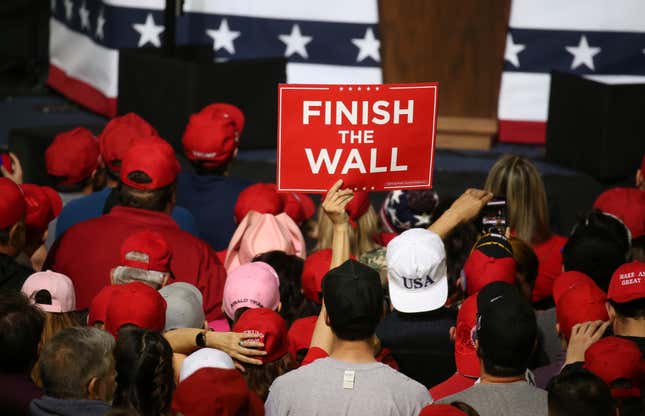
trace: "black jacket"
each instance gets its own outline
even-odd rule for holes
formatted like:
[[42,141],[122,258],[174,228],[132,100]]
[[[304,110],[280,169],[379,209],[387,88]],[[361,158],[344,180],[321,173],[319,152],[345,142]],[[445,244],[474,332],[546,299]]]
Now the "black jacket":
[[95,400],[72,400],[58,399],[48,396],[43,397],[32,401],[30,405],[30,411],[32,416],[74,416],[78,415],[89,416],[102,416],[109,412],[111,408],[106,402]]
[[21,265],[16,262],[15,259],[4,254],[0,254],[0,290],[20,291],[24,282],[34,271],[30,268]]

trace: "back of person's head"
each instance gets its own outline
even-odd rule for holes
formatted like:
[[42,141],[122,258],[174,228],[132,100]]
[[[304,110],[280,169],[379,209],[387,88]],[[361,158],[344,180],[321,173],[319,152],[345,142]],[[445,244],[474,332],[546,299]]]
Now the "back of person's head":
[[516,377],[524,374],[536,345],[537,329],[535,314],[528,302],[519,292],[516,287],[507,283],[498,281],[485,286],[478,294],[477,298],[478,314],[477,339],[478,343],[478,353],[483,365],[482,371],[492,376],[501,377]]
[[610,213],[605,213],[599,210],[594,209],[581,218],[574,227],[573,234],[579,228],[598,228],[606,231],[612,236],[612,240],[621,246],[626,256],[628,255],[631,245],[631,233],[624,223],[617,217]]
[[519,238],[531,244],[535,244],[544,241],[550,236],[549,225],[549,217],[546,192],[541,176],[534,164],[524,157],[508,154],[500,157],[490,170],[484,186],[485,190],[490,192],[497,196],[506,198],[509,225]]
[[515,237],[512,237],[508,240],[512,248],[513,255],[516,265],[517,284],[523,295],[530,299],[537,276],[539,261],[531,246],[519,238]]
[[645,236],[645,194],[644,189],[624,188],[612,188],[604,192],[598,197],[594,203],[594,208],[608,214],[617,217],[631,233],[631,238],[636,238]]
[[207,106],[197,113],[193,114],[190,118],[183,135],[182,142],[185,156],[190,160],[198,174],[208,174],[221,175],[226,173],[228,167],[236,155],[240,136],[244,127],[245,121],[243,112],[237,107],[231,104],[223,103],[214,103]]
[[565,244],[562,250],[563,266],[565,271],[579,271],[590,276],[603,291],[607,291],[610,279],[612,274],[615,269],[626,261],[626,253],[623,246],[616,241],[612,233],[602,228],[593,226],[583,227],[578,226],[574,231]]
[[226,316],[231,320],[236,320],[239,311],[243,308],[268,308],[272,310],[276,310],[280,307],[279,277],[273,268],[265,262],[253,262],[244,264],[230,271],[227,277],[223,292],[222,308]]
[[143,230],[131,235],[122,243],[120,251],[120,265],[111,271],[111,277],[112,283],[117,284],[129,283],[135,281],[140,281],[147,284],[156,289],[160,288],[168,282],[171,276],[171,270],[170,266],[172,257],[172,253],[170,248],[164,237],[160,233],[149,230]]
[[3,195],[0,199],[0,246],[7,247],[7,254],[14,256],[23,249],[25,242],[25,226],[24,221],[27,210],[27,204],[23,193],[19,186],[15,184],[12,180],[2,177],[0,180],[0,195]]
[[259,366],[248,366],[244,374],[250,389],[256,392],[262,400],[266,400],[270,387],[274,380],[292,369],[293,365],[291,358],[288,352],[287,325],[284,319],[275,311],[265,308],[258,308],[245,311],[237,321],[233,328],[234,332],[257,334],[257,339],[265,345],[266,356],[261,357],[263,364]]
[[52,338],[44,345],[39,358],[40,370],[44,393],[49,396],[61,399],[98,399],[110,402],[114,389],[114,361],[113,357],[114,339],[110,334],[96,328],[88,327],[71,327],[61,331]]
[[63,205],[61,197],[55,190],[49,187],[30,184],[22,184],[21,188],[24,194],[26,203],[26,213],[25,217],[26,237],[27,248],[34,251],[43,244],[44,236],[50,222],[56,218],[60,213]]
[[383,315],[383,308],[384,294],[378,272],[373,269],[354,260],[349,260],[329,271],[323,281],[323,299],[327,312],[328,324],[337,338],[347,341],[368,340],[373,336],[375,330]]
[[281,307],[280,313],[289,324],[295,319],[298,309],[303,302],[304,298],[301,292],[301,276],[303,272],[304,261],[301,257],[281,251],[275,250],[257,255],[253,258],[253,262],[260,261],[269,264],[275,271],[278,275]]
[[22,293],[0,292],[0,373],[27,373],[38,358],[38,348],[44,324],[44,314],[26,298]]
[[276,215],[259,213],[251,210],[238,226],[229,244],[224,265],[228,272],[242,264],[251,262],[255,256],[271,251],[282,251],[291,255],[295,255],[304,259],[306,255],[306,245],[301,231],[298,226],[287,214],[283,213]]
[[469,296],[476,293],[488,284],[494,281],[502,281],[512,284],[516,284],[516,263],[513,256],[512,246],[504,236],[496,234],[484,234],[476,243],[464,265],[463,272],[466,282],[466,294]]
[[[378,215],[370,203],[368,192],[360,191],[354,193],[352,200],[346,205],[346,211],[349,217],[349,221],[351,226],[349,230],[350,250],[351,254],[359,257],[364,253],[371,251],[376,247],[374,243],[374,237],[378,234],[379,226],[379,220]],[[333,225],[331,221],[320,207],[318,217],[318,241],[316,246],[316,250],[331,248],[332,244]]]
[[128,325],[132,325],[154,331],[161,331],[165,328],[166,312],[166,302],[159,292],[151,287],[141,282],[133,282],[119,286],[118,290],[113,291],[107,302],[105,313],[105,330],[112,334],[114,337],[118,338],[121,327]]
[[79,127],[72,130],[61,133],[56,136],[45,152],[45,159],[46,169],[56,189],[61,192],[79,192],[92,182],[100,165],[100,158],[99,143],[88,129]]
[[174,204],[175,194],[175,183],[180,167],[173,150],[171,146],[161,138],[151,136],[138,140],[125,154],[122,161],[120,175],[120,183],[118,189],[119,205],[155,211],[166,211]]
[[620,266],[614,272],[611,277],[607,298],[611,306],[610,313],[616,314],[618,319],[625,319],[638,320],[640,324],[645,326],[645,262],[634,261]]
[[608,386],[598,377],[585,369],[566,370],[551,381],[548,387],[548,400],[549,416],[616,416],[616,411],[615,406]]
[[231,416],[235,415],[260,416],[265,414],[262,401],[255,392],[249,389],[243,375],[237,370],[214,368],[202,368],[183,381],[178,385],[172,401],[172,410],[186,416]]
[[439,203],[439,197],[435,190],[430,189],[428,190],[399,190],[391,191],[387,196],[380,210],[380,216],[383,227],[387,232],[399,234],[411,228],[426,228],[430,226],[433,216],[433,214]]
[[127,114],[113,118],[106,125],[98,138],[99,142],[100,153],[107,168],[107,173],[112,180],[118,181],[123,157],[130,147],[139,139],[145,137],[158,135],[157,131],[147,122],[135,113],[127,113]]
[[556,315],[559,333],[565,340],[569,341],[574,324],[575,325],[586,322],[600,320],[605,321],[609,319],[605,304],[606,300],[606,295],[592,280],[581,282],[567,289],[560,295],[556,301]]
[[169,413],[173,393],[175,387],[172,360],[173,351],[169,344],[160,333],[134,327],[128,327],[121,330],[114,352],[117,374],[117,387],[114,398],[114,406],[134,409],[142,416],[164,415]]
[[185,282],[176,282],[160,289],[159,292],[166,301],[166,318],[165,329],[166,331],[179,328],[203,328],[205,324],[205,314],[203,310],[203,295],[196,286]]
[[250,211],[255,211],[263,214],[266,213],[276,215],[284,211],[284,202],[280,194],[277,193],[277,186],[273,183],[257,183],[249,186],[239,193],[237,200],[234,207],[234,215],[235,221],[238,225]]

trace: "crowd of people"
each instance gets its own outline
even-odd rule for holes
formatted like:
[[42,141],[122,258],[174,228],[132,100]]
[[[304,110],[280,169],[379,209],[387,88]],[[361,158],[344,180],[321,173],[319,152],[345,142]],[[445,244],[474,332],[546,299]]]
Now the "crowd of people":
[[[539,171],[527,158],[506,154],[494,164],[482,189],[470,188],[452,200],[432,190],[391,190],[380,207],[373,206],[368,193],[344,188],[342,179],[330,185],[319,206],[307,194],[277,192],[275,184],[250,182],[230,175],[245,121],[242,111],[230,104],[214,103],[190,117],[182,137],[183,154],[179,156],[149,123],[133,113],[115,117],[97,137],[82,127],[56,135],[44,156],[52,187],[24,184],[21,163],[13,154],[3,159],[0,192],[0,412],[4,415],[196,415],[308,415],[480,415],[627,416],[644,414],[645,354],[645,156],[631,187],[609,189],[601,194],[566,237],[551,232],[547,196]],[[481,218],[493,197],[505,199],[507,208],[492,223]]]

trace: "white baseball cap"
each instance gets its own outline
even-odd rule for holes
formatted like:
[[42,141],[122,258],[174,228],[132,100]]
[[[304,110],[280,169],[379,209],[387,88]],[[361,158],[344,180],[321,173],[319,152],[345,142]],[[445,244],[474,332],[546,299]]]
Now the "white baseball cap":
[[200,369],[205,368],[235,369],[235,365],[231,357],[223,351],[211,348],[201,348],[185,358],[181,366],[179,380],[181,382],[189,377],[194,373]]
[[406,313],[426,312],[438,309],[444,305],[447,299],[448,291],[445,248],[441,238],[435,233],[426,229],[414,228],[402,233],[389,242],[387,247],[386,256],[390,297],[392,304],[396,310]]

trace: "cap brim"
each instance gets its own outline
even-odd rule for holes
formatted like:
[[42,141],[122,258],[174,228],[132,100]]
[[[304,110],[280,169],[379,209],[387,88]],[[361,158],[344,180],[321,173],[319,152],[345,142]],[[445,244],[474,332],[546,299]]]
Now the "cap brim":
[[388,279],[390,299],[392,304],[397,311],[405,313],[409,313],[426,312],[438,309],[445,305],[448,295],[448,291],[447,276],[443,275],[439,282],[428,288],[420,289],[413,291],[401,288],[398,284],[391,284],[391,278]]

